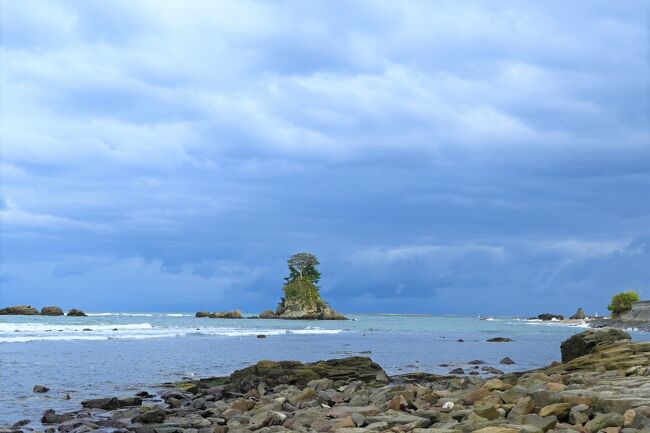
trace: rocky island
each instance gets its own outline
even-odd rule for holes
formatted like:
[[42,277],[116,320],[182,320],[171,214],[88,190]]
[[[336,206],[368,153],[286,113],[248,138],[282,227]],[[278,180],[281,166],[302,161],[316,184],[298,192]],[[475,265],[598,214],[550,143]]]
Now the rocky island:
[[[208,378],[175,384],[155,396],[142,392],[130,397],[109,397],[83,401],[81,410],[62,414],[47,409],[41,420],[47,433],[84,433],[104,431],[128,433],[239,433],[255,431],[261,433],[308,432],[355,433],[395,432],[430,433],[597,433],[650,433],[650,343],[634,343],[623,330],[589,330],[572,337],[562,344],[562,361],[537,370],[488,376],[472,375],[455,375],[443,376],[421,373],[389,377],[379,365],[365,357],[343,358],[306,364],[294,361],[262,361],[224,377]],[[28,421],[21,421],[10,427],[0,429],[1,433],[31,430]]]
[[[56,316],[63,316],[64,314],[63,310],[57,306],[53,306],[43,307],[40,312],[35,308],[30,305],[19,305],[17,306],[12,306],[0,309],[0,315],[27,315]],[[73,308],[69,311],[67,315],[70,316],[82,317],[87,315],[81,310]]]
[[268,310],[260,314],[259,318],[266,319],[321,320],[346,320],[346,317],[338,313],[321,297],[318,284],[321,275],[317,268],[319,261],[313,254],[305,253],[298,253],[288,259],[289,276],[285,278],[285,284],[283,288],[284,295],[275,312]]

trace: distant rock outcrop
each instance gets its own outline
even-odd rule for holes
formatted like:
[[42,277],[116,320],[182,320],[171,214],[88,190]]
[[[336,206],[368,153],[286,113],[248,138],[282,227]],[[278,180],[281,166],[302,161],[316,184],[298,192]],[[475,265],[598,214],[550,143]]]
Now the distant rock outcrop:
[[586,319],[586,315],[584,309],[582,308],[578,308],[577,312],[573,315],[569,318],[571,319],[574,320],[582,320]]
[[0,309],[0,315],[38,315],[39,311],[33,307],[29,305],[21,305],[15,306],[7,307],[3,309]]
[[210,313],[207,311],[200,311],[195,314],[196,319],[197,318],[204,318],[209,317]]
[[40,315],[49,316],[63,316],[64,314],[63,310],[60,307],[56,306],[51,306],[47,307],[43,307],[41,310]]
[[210,313],[208,317],[210,318],[227,319],[242,319],[243,317],[241,311],[237,310],[233,310],[235,311],[227,311]]
[[261,313],[260,312],[259,318],[262,319],[276,319],[277,317],[276,313],[272,310],[266,310]]
[[72,308],[74,309],[69,310],[67,314],[67,316],[79,317],[83,317],[87,316],[86,313],[81,310]]
[[544,313],[537,316],[537,319],[544,321],[559,320],[565,320],[564,316],[559,314]]
[[321,297],[318,284],[321,275],[317,268],[319,262],[315,255],[307,253],[299,253],[292,256],[288,261],[288,265],[290,273],[285,282],[283,289],[284,295],[275,312],[268,310],[260,314],[259,318],[266,319],[322,320],[346,320],[346,317],[338,313],[326,302]]

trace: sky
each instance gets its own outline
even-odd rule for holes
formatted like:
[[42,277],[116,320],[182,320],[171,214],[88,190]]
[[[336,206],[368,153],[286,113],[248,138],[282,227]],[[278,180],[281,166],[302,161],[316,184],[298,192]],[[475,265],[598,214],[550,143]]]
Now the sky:
[[0,67],[0,304],[75,307],[93,311],[182,311],[239,309],[253,313],[277,306],[289,255],[306,250],[321,259],[321,294],[340,312],[530,315],[546,312],[571,314],[579,307],[602,315],[613,293],[633,289],[650,299],[650,174],[648,1],[570,1],[354,1],[217,2],[213,1],[1,1]]

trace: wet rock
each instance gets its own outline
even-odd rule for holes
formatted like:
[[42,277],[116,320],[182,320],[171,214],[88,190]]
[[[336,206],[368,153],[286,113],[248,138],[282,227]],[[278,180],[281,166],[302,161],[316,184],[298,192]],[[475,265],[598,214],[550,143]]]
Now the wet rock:
[[476,359],[478,360],[473,360],[468,362],[469,365],[481,365],[486,364],[486,362],[482,360],[480,360]]
[[627,332],[617,329],[608,329],[604,330],[588,330],[575,335],[566,340],[561,344],[562,362],[565,363],[582,356],[596,352],[598,348],[608,344],[623,340],[630,340],[631,338]]
[[110,398],[102,398],[85,400],[81,402],[82,407],[91,409],[114,410],[119,408],[120,404],[118,398],[114,397]]
[[259,334],[255,337],[259,339],[264,339],[268,337],[264,334]]
[[70,414],[57,414],[53,409],[47,409],[44,413],[41,419],[41,424],[57,424],[66,422],[75,418]]
[[496,375],[500,375],[504,374],[504,372],[500,370],[490,366],[484,366],[480,369],[483,371],[487,373]]
[[461,368],[455,368],[450,371],[449,374],[456,375],[461,375],[465,374],[465,371]]
[[67,316],[79,317],[83,317],[87,316],[86,313],[81,310],[72,308],[74,309],[69,310],[67,314]]
[[51,306],[47,307],[43,307],[40,312],[40,315],[47,316],[63,316],[64,314],[63,310],[60,307],[56,306]]
[[485,340],[488,342],[512,342],[515,341],[507,337],[496,337]]
[[19,421],[18,421],[12,425],[12,428],[19,428],[26,425],[31,423],[31,420],[29,419],[24,419]]
[[209,317],[210,313],[207,311],[200,311],[195,314],[196,319],[197,318],[205,318]]
[[507,357],[502,358],[499,363],[505,365],[512,365],[516,363],[511,359],[512,358],[505,356]]
[[45,393],[49,391],[51,389],[47,387],[42,385],[35,385],[33,388],[33,392],[36,393]]

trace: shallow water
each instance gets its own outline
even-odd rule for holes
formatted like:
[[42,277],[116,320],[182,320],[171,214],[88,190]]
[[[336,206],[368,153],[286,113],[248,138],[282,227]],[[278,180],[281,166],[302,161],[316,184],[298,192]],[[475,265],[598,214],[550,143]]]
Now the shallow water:
[[[309,321],[198,319],[191,314],[173,313],[105,313],[83,318],[54,317],[0,316],[0,426],[25,418],[38,420],[46,408],[62,411],[79,409],[81,400],[92,397],[129,395],[157,384],[186,378],[224,375],[262,359],[310,361],[355,355],[369,356],[385,368],[390,375],[418,370],[445,374],[455,366],[466,367],[469,360],[481,359],[505,371],[515,371],[544,366],[560,358],[559,345],[567,337],[584,329],[552,323],[530,322],[514,318],[483,320],[473,317],[445,317],[354,315],[352,321]],[[505,336],[516,340],[511,343],[486,343],[487,338]],[[32,389],[36,383],[52,388],[47,394],[33,394]],[[518,364],[503,367],[497,363],[505,356],[509,356]],[[635,333],[633,339],[650,341],[650,334]],[[265,339],[255,338],[259,334],[268,335]],[[67,401],[62,398],[67,394],[73,398]],[[439,367],[442,362],[453,366]]]

